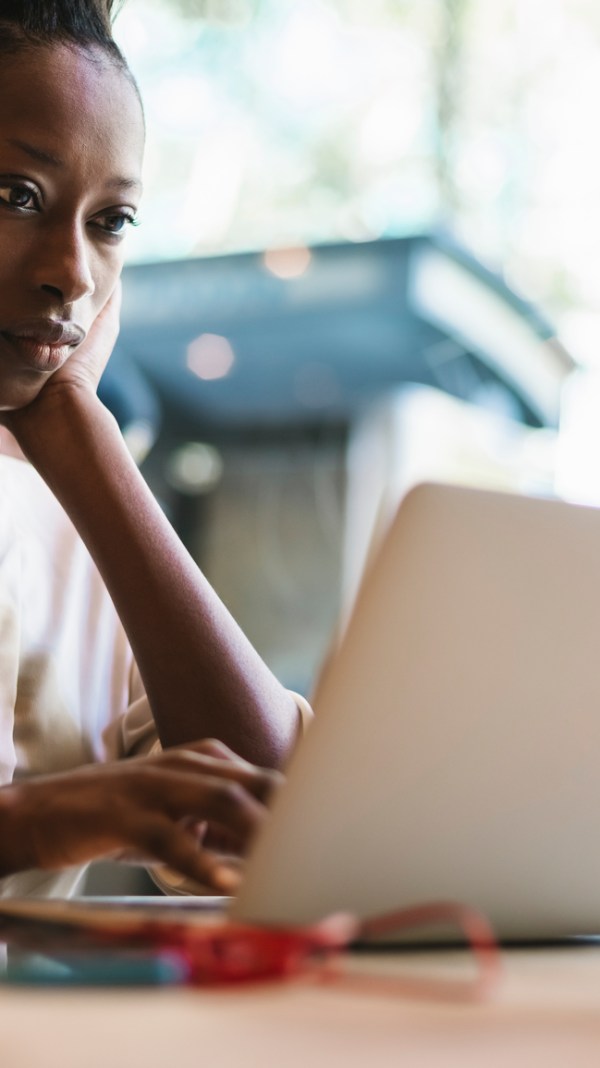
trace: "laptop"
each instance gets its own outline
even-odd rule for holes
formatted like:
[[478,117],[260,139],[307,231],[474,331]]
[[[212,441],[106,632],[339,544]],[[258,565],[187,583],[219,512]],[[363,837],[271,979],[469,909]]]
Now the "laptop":
[[366,575],[341,642],[325,668],[314,698],[316,720],[290,762],[286,783],[251,855],[242,890],[231,911],[235,917],[260,922],[305,923],[341,909],[365,917],[417,903],[444,900],[460,901],[482,911],[502,939],[545,939],[600,933],[600,510],[563,502],[447,485],[421,484],[407,493],[375,562]]
[[[348,624],[323,672],[314,697],[316,720],[293,755],[270,819],[254,843],[241,892],[228,911],[234,919],[271,924],[306,924],[343,910],[364,918],[421,903],[454,900],[484,912],[502,940],[545,940],[600,933],[600,510],[556,501],[446,485],[424,484],[409,490],[377,556],[365,576]],[[177,897],[168,910],[194,907]]]

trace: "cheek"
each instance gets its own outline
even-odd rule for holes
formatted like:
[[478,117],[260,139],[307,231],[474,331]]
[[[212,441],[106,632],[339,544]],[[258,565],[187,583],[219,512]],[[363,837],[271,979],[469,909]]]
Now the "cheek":
[[24,274],[30,258],[32,242],[28,238],[25,228],[14,224],[14,220],[4,218],[0,212],[0,283],[4,291],[8,287],[15,287],[20,282],[20,276]]

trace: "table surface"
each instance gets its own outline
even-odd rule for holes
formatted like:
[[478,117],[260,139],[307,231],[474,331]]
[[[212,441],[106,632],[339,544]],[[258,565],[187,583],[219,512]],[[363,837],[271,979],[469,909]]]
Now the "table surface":
[[495,989],[482,1001],[419,996],[397,985],[370,987],[362,978],[372,973],[396,979],[414,966],[427,971],[454,966],[446,954],[357,956],[350,963],[356,978],[327,984],[310,980],[228,989],[155,988],[144,990],[73,990],[0,988],[0,1063],[3,1068],[137,1068],[196,1068],[200,1065],[292,1068],[342,1065],[346,1068],[410,1065],[425,1068],[520,1066],[597,1066],[600,1062],[600,945],[503,951],[501,977]]

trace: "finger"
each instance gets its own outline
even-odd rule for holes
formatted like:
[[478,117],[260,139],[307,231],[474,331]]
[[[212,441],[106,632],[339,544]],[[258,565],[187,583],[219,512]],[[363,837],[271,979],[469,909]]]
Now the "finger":
[[167,769],[149,763],[138,767],[129,784],[129,806],[133,813],[145,807],[169,815],[172,819],[185,820],[207,821],[233,836],[242,848],[246,845],[251,836],[266,817],[267,811],[263,804],[242,783],[230,778],[207,774],[206,770],[200,775]]
[[213,825],[208,824],[203,837],[202,842],[202,846],[213,853],[223,856],[240,856],[240,850],[239,843],[230,835],[225,831]]
[[193,819],[189,818],[181,822],[187,831],[193,834],[199,845],[213,853],[228,857],[239,856],[240,843],[238,839],[222,828],[208,823],[208,821],[198,822]]
[[77,356],[80,361],[84,358],[96,367],[99,376],[112,352],[120,331],[121,287],[120,281],[106,302],[97,315],[85,340],[77,350]]
[[212,888],[221,893],[232,894],[238,889],[240,881],[240,872],[238,868],[199,848],[196,839],[182,827],[160,816],[152,817],[144,814],[129,826],[127,836],[132,847],[143,856],[164,864],[187,877]]
[[194,836],[194,837],[199,844],[203,844],[206,835],[208,830],[208,825],[207,821],[198,821],[197,819],[188,817],[182,821],[185,829]]
[[152,761],[156,767],[168,767],[188,774],[207,775],[237,782],[259,800],[266,803],[283,781],[281,774],[269,769],[258,768],[240,758],[232,761],[187,748],[172,748],[154,758],[145,758]]
[[98,314],[96,318],[96,322],[100,322],[110,317],[114,320],[119,321],[122,302],[122,283],[120,277],[115,287]]

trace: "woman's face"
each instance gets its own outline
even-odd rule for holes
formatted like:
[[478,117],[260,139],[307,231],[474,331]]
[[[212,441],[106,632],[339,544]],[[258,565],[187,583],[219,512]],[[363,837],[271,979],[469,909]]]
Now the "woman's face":
[[124,239],[139,202],[144,132],[142,111],[136,91],[124,73],[102,53],[57,46],[33,48],[2,60],[0,71],[0,409],[17,408],[33,400],[49,376],[66,360],[81,342],[116,286],[122,267]]

